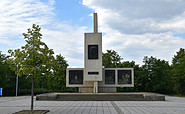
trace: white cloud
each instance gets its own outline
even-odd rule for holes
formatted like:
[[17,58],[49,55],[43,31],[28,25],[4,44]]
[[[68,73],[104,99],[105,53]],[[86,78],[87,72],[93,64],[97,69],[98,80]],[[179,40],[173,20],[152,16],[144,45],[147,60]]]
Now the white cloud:
[[54,49],[55,53],[57,54],[61,53],[65,58],[66,56],[67,61],[71,64],[71,63],[75,63],[81,66],[83,66],[83,34],[85,31],[86,27],[72,26],[71,26],[64,24],[59,24],[59,26],[55,26],[55,29],[49,29],[51,30],[45,29],[42,30],[43,36],[44,37],[43,41],[47,43],[47,44],[50,48]]
[[[173,56],[181,47],[185,49],[185,39],[178,37],[174,37],[174,34],[183,34],[185,30],[185,1],[181,0],[118,0],[114,1],[110,0],[83,0],[83,4],[88,7],[94,9],[98,13],[99,23],[99,31],[106,33],[103,37],[103,51],[109,49],[113,49],[119,53],[125,60],[133,60],[141,64],[142,60],[144,56],[153,56],[170,61]],[[43,41],[58,54],[61,53],[67,59],[70,66],[76,67],[83,67],[83,43],[84,45],[83,34],[86,29],[86,27],[70,25],[67,21],[63,22],[55,19],[56,15],[54,5],[56,0],[49,0],[45,1],[37,0],[0,0],[0,48],[4,49],[6,45],[7,50],[11,48],[19,48],[25,43],[21,34],[22,33],[27,32],[27,28],[31,28],[33,23],[40,25],[42,29],[41,32],[43,35]]]
[[11,48],[12,49],[20,48],[25,43],[22,34],[23,33],[27,32],[27,29],[32,27],[33,22],[34,23],[40,25],[42,29],[41,28],[41,32],[43,35],[43,41],[50,47],[48,48],[54,49],[55,53],[58,54],[62,54],[68,62],[70,64],[74,65],[80,64],[78,65],[83,65],[83,32],[84,34],[86,28],[84,27],[70,25],[70,24],[56,19],[55,9],[54,4],[55,4],[55,0],[49,0],[45,1],[37,0],[1,0],[0,3],[0,44],[1,49],[5,49],[1,46],[6,46],[6,50],[2,51],[6,51]]
[[83,0],[83,4],[88,7],[94,9],[98,14],[100,31],[106,33],[103,37],[103,51],[109,49],[113,49],[119,53],[125,60],[133,60],[137,63],[141,64],[144,56],[154,56],[158,58],[167,60],[171,62],[171,59],[175,53],[180,48],[185,48],[185,39],[178,37],[174,37],[175,34],[183,34],[185,30],[185,1],[183,0],[123,0],[118,0],[114,1],[110,0]]
[[14,41],[16,37],[20,36],[21,33],[26,32],[27,28],[29,28],[33,25],[31,24],[34,23],[41,25],[49,24],[52,19],[52,18],[54,15],[53,11],[52,13],[53,7],[38,1],[32,0],[27,1],[21,0],[15,0],[17,1],[11,0],[1,0],[0,3],[0,38],[2,38],[2,37],[6,40],[10,42],[14,42],[15,43]]

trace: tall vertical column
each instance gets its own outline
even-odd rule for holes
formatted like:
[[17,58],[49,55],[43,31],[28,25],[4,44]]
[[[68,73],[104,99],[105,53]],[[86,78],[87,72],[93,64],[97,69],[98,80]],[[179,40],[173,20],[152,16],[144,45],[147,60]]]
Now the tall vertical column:
[[94,13],[94,33],[98,33],[98,24],[97,13]]
[[[97,13],[93,13],[94,19],[94,33],[98,33],[98,24]],[[94,81],[94,93],[98,93],[98,82],[96,81]]]
[[98,24],[97,13],[94,13],[94,17],[93,21],[94,25],[94,32],[92,33],[85,33],[85,39],[84,45],[85,57],[84,62],[85,66],[84,71],[84,81],[91,82],[95,83],[94,84],[94,93],[98,93],[98,81],[102,81],[102,33],[98,33]]

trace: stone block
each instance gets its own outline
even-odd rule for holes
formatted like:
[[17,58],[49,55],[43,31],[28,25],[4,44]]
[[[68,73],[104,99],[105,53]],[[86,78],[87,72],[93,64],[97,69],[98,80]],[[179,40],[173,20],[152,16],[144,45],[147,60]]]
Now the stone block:
[[79,92],[82,93],[93,93],[93,87],[79,87]]
[[99,93],[116,93],[117,91],[116,87],[99,87],[98,90]]

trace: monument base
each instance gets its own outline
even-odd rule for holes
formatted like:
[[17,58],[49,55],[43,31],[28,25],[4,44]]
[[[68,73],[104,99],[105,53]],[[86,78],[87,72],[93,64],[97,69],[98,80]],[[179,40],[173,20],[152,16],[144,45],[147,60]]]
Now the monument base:
[[93,89],[95,88],[91,87],[79,87],[79,93],[93,93],[94,90]]
[[[116,87],[98,87],[98,93],[116,93],[117,91]],[[95,88],[91,87],[79,87],[79,93],[94,93],[94,90],[93,89]]]
[[116,87],[99,87],[98,90],[99,93],[116,93],[117,91]]
[[36,96],[36,100],[51,101],[165,101],[165,96],[163,95],[158,94],[154,93],[95,93],[97,94],[91,93],[44,93],[46,94],[41,94]]

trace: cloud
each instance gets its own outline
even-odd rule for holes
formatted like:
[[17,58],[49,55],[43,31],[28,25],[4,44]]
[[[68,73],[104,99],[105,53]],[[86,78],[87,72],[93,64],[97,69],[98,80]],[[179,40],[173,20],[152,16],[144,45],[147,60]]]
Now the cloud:
[[[118,0],[114,1],[110,0],[83,0],[83,5],[94,10],[98,13],[99,23],[99,31],[102,31],[104,33],[103,40],[103,53],[108,49],[113,49],[119,53],[125,60],[133,60],[137,63],[141,64],[144,56],[153,56],[170,61],[174,54],[181,48],[185,48],[185,40],[177,34],[184,34],[185,28],[185,1],[181,0]],[[50,48],[54,49],[56,54],[62,54],[67,60],[70,66],[77,67],[83,67],[83,46],[84,42],[83,35],[86,30],[90,29],[83,26],[73,25],[66,20],[64,21],[58,20],[55,11],[55,0],[15,0],[0,0],[0,49],[12,49],[19,48],[25,43],[22,34],[28,31],[26,30],[31,27],[33,23],[38,24],[42,27],[41,32],[43,35],[43,40]]]
[[83,35],[85,31],[86,27],[73,26],[65,25],[67,24],[58,23],[58,25],[54,26],[55,28],[52,27],[51,29],[44,29],[42,30],[43,36],[44,37],[43,41],[47,43],[47,44],[50,48],[54,49],[55,53],[58,54],[60,53],[66,58],[70,65],[72,64],[83,67],[83,43]]
[[[35,23],[41,25],[49,24],[52,19],[54,15],[53,11],[53,7],[44,3],[40,2],[41,1],[29,0],[30,1],[19,0],[13,1],[15,0],[1,0],[0,3],[0,25],[0,38],[5,40],[11,43],[11,42],[16,43],[16,37],[20,37],[20,34],[24,32],[26,32],[27,28],[30,28],[34,22]],[[2,44],[3,42],[0,41]]]
[[136,63],[141,64],[142,64],[142,60],[144,56],[152,56],[169,61],[171,61],[172,58],[176,51],[177,52],[178,51],[180,47],[184,45],[185,42],[184,39],[183,39],[179,37],[174,37],[170,35],[162,34],[152,34],[148,33],[141,35],[125,35],[117,33],[110,33],[109,35],[105,35],[103,38],[103,48],[105,53],[106,49],[111,49],[115,50],[122,56],[125,61],[136,61]]
[[37,0],[1,0],[0,3],[0,44],[1,49],[5,49],[1,46],[6,46],[5,52],[3,53],[6,53],[8,49],[13,49],[20,48],[23,44],[24,46],[25,42],[23,38],[22,33],[26,33],[28,28],[31,28],[33,23],[37,24],[41,26],[41,32],[43,36],[43,41],[50,47],[48,48],[54,49],[56,55],[57,54],[62,54],[71,66],[72,65],[77,65],[82,66],[83,64],[83,34],[85,31],[86,27],[80,26],[75,25],[77,26],[72,25],[66,21],[62,21],[56,18],[55,9],[55,0],[49,0],[45,1]]
[[[115,1],[109,0],[84,0],[83,3],[87,6],[94,9],[101,16],[100,20],[100,24],[111,28],[117,30],[122,33],[125,34],[134,34],[155,33],[173,32],[178,33],[185,30],[185,9],[184,4],[185,6],[185,1],[181,0],[174,1],[172,0],[123,0],[119,0]],[[181,23],[176,23],[179,22]]]
[[154,56],[161,59],[164,59],[171,62],[171,59],[175,53],[180,48],[185,48],[184,43],[185,45],[185,39],[180,37],[175,37],[176,34],[183,34],[185,30],[185,1],[181,0],[175,0],[177,1],[171,0],[118,0],[114,1],[110,0],[83,0],[83,4],[88,7],[95,10],[98,14],[100,31],[104,32],[103,41],[103,51],[109,49],[113,49],[119,53],[125,60],[133,60],[137,63],[142,64],[142,60],[144,56]]

